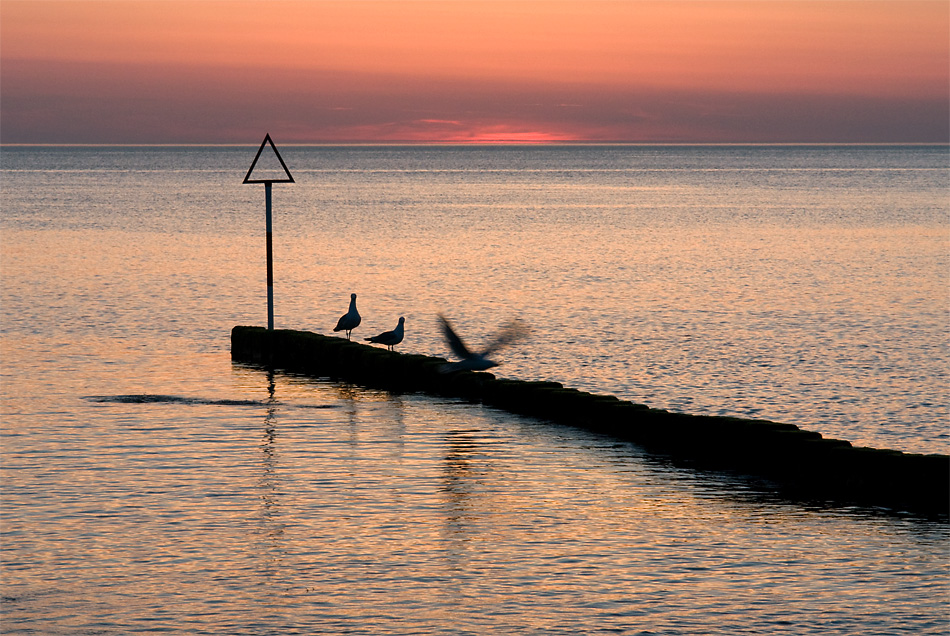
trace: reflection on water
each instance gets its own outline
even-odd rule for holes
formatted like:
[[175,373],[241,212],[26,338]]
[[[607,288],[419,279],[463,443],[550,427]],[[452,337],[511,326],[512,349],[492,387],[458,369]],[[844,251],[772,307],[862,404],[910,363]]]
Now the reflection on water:
[[[2,629],[5,634],[123,634],[153,631],[187,634],[647,633],[945,634],[948,528],[945,522],[781,500],[763,483],[678,467],[627,444],[454,401],[382,392],[230,363],[227,337],[232,325],[261,323],[259,195],[237,185],[248,160],[239,150],[40,150],[4,153],[2,317],[2,542]],[[750,413],[787,420],[853,441],[924,450],[946,446],[946,267],[946,149],[686,149],[445,149],[300,149],[287,154],[299,184],[275,191],[275,267],[278,326],[328,331],[349,293],[360,292],[366,333],[378,333],[407,316],[405,351],[446,355],[434,316],[442,310],[482,334],[515,314],[532,324],[533,338],[504,354],[501,375],[545,380],[691,411]]]
[[456,570],[462,568],[466,560],[467,544],[471,538],[471,524],[476,521],[476,504],[470,500],[476,496],[480,477],[488,468],[484,465],[490,458],[478,452],[477,430],[447,430],[445,440],[447,447],[441,491],[445,498],[445,540],[447,544],[447,557],[450,567]]
[[[217,378],[204,395],[245,396],[260,405],[156,403],[85,403],[80,419],[47,428],[47,438],[8,439],[5,451],[4,595],[4,632],[19,633],[40,621],[48,633],[129,633],[160,622],[181,633],[292,633],[363,631],[398,633],[567,633],[607,631],[849,633],[940,633],[944,626],[946,525],[761,499],[740,481],[682,470],[645,456],[628,444],[452,401],[373,391],[238,365],[229,365],[225,356],[209,356],[194,371]],[[45,498],[35,496],[37,482],[44,484]],[[880,611],[880,598],[891,599],[887,612]],[[335,408],[294,408],[297,403]]]
[[276,408],[274,404],[276,387],[274,371],[267,371],[267,389],[269,397],[263,424],[263,437],[260,445],[262,474],[259,481],[261,491],[262,513],[265,522],[271,519],[277,503],[279,478],[277,467],[279,457],[277,446],[278,431],[275,420]]

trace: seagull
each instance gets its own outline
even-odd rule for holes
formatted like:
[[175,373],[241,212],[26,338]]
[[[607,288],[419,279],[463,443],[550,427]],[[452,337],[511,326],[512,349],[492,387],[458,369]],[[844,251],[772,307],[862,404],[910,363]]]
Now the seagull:
[[461,370],[485,370],[498,366],[498,363],[485,357],[492,353],[527,336],[528,330],[521,320],[517,319],[503,326],[499,332],[480,353],[470,351],[454,330],[447,318],[440,314],[439,317],[444,335],[450,348],[456,356],[461,357],[461,361],[443,365],[441,371],[446,372]]
[[404,337],[404,328],[405,318],[401,316],[398,320],[398,324],[394,330],[384,332],[376,336],[365,338],[366,341],[386,345],[390,351],[393,351],[393,347],[401,342]]
[[350,338],[350,331],[360,325],[361,317],[356,308],[356,299],[357,295],[351,292],[349,307],[347,313],[341,316],[336,326],[332,331],[337,332],[342,330],[346,332],[346,336],[349,341]]

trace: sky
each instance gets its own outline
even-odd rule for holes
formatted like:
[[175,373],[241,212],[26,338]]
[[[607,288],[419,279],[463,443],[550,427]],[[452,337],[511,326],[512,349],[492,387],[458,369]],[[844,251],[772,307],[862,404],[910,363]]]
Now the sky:
[[899,0],[742,1],[460,0],[349,1],[219,0],[24,1],[0,0],[0,142],[8,144],[257,144],[266,132],[278,143],[542,143],[546,142],[649,143],[950,143],[950,2]]

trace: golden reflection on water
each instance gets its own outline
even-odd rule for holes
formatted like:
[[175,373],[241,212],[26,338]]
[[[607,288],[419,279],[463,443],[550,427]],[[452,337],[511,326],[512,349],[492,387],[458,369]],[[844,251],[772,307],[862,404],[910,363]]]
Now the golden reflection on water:
[[[28,187],[4,188],[2,333],[3,632],[126,633],[159,627],[182,633],[576,633],[596,631],[691,633],[945,633],[947,524],[776,499],[766,484],[674,467],[631,446],[458,402],[373,391],[230,363],[227,335],[234,324],[261,324],[265,314],[259,197],[220,190],[137,202],[103,173],[91,190],[68,184],[36,201],[59,201],[65,218],[45,223]],[[545,379],[678,410],[773,417],[862,443],[944,449],[945,377],[945,296],[949,242],[944,223],[864,220],[888,200],[921,217],[933,192],[913,184],[866,193],[851,187],[814,188],[779,174],[754,173],[739,192],[722,189],[737,173],[716,172],[672,189],[656,171],[602,187],[582,171],[555,187],[530,182],[542,173],[432,173],[421,182],[407,172],[372,171],[364,183],[328,170],[320,184],[279,191],[275,263],[278,326],[329,332],[351,292],[360,293],[361,337],[389,329],[400,314],[408,318],[404,352],[447,355],[433,317],[444,310],[474,343],[517,314],[531,325],[534,338],[504,353],[500,376]],[[84,399],[128,395],[171,396],[143,403]],[[841,223],[807,220],[840,208]],[[149,180],[155,173],[122,171],[122,179]],[[111,217],[116,200],[131,205]]]
[[462,568],[467,562],[468,544],[473,534],[472,525],[478,521],[477,502],[471,500],[477,496],[477,488],[480,478],[489,469],[485,466],[486,456],[480,453],[475,436],[478,431],[450,430],[446,432],[446,452],[440,490],[444,498],[445,519],[444,530],[449,565],[454,569]]
[[[84,422],[61,424],[70,446],[48,448],[38,439],[7,456],[6,499],[22,512],[12,517],[6,550],[57,557],[47,567],[65,582],[48,594],[57,604],[67,599],[87,612],[97,605],[80,587],[95,579],[102,609],[118,621],[135,621],[130,614],[163,616],[159,599],[182,600],[193,619],[233,630],[235,620],[251,624],[259,613],[279,625],[334,631],[352,623],[398,626],[400,634],[454,629],[565,632],[596,625],[614,629],[702,630],[739,627],[736,617],[747,615],[762,630],[820,612],[836,613],[852,626],[855,612],[872,612],[882,594],[897,598],[891,617],[875,617],[884,624],[923,612],[941,585],[943,528],[833,511],[809,510],[792,503],[763,499],[741,481],[675,469],[645,456],[629,445],[461,403],[368,390],[239,365],[222,374],[227,356],[214,355],[197,361],[193,374],[216,378],[193,388],[192,396],[249,396],[247,407],[211,403],[89,403]],[[29,448],[46,456],[49,500],[33,500],[35,518],[19,499],[24,486],[12,471]],[[25,597],[35,612],[39,585],[34,565],[6,571],[7,591]],[[917,562],[900,577],[891,571],[910,556]],[[128,611],[104,584],[123,587]],[[917,580],[917,592],[906,592],[906,576]]]

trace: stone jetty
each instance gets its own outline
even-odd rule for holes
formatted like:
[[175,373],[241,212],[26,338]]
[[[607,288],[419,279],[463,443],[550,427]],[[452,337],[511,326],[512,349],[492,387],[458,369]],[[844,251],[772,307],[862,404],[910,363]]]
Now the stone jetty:
[[417,392],[458,398],[518,414],[593,431],[624,440],[683,465],[744,475],[765,480],[777,493],[797,500],[880,507],[946,517],[950,511],[950,459],[947,455],[906,453],[898,451],[860,447],[791,425],[763,420],[675,413],[605,395],[587,393],[552,382],[501,379],[484,372],[440,372],[445,359],[415,354],[406,354],[305,331],[269,330],[262,327],[238,326],[231,331],[231,359],[401,393]]

